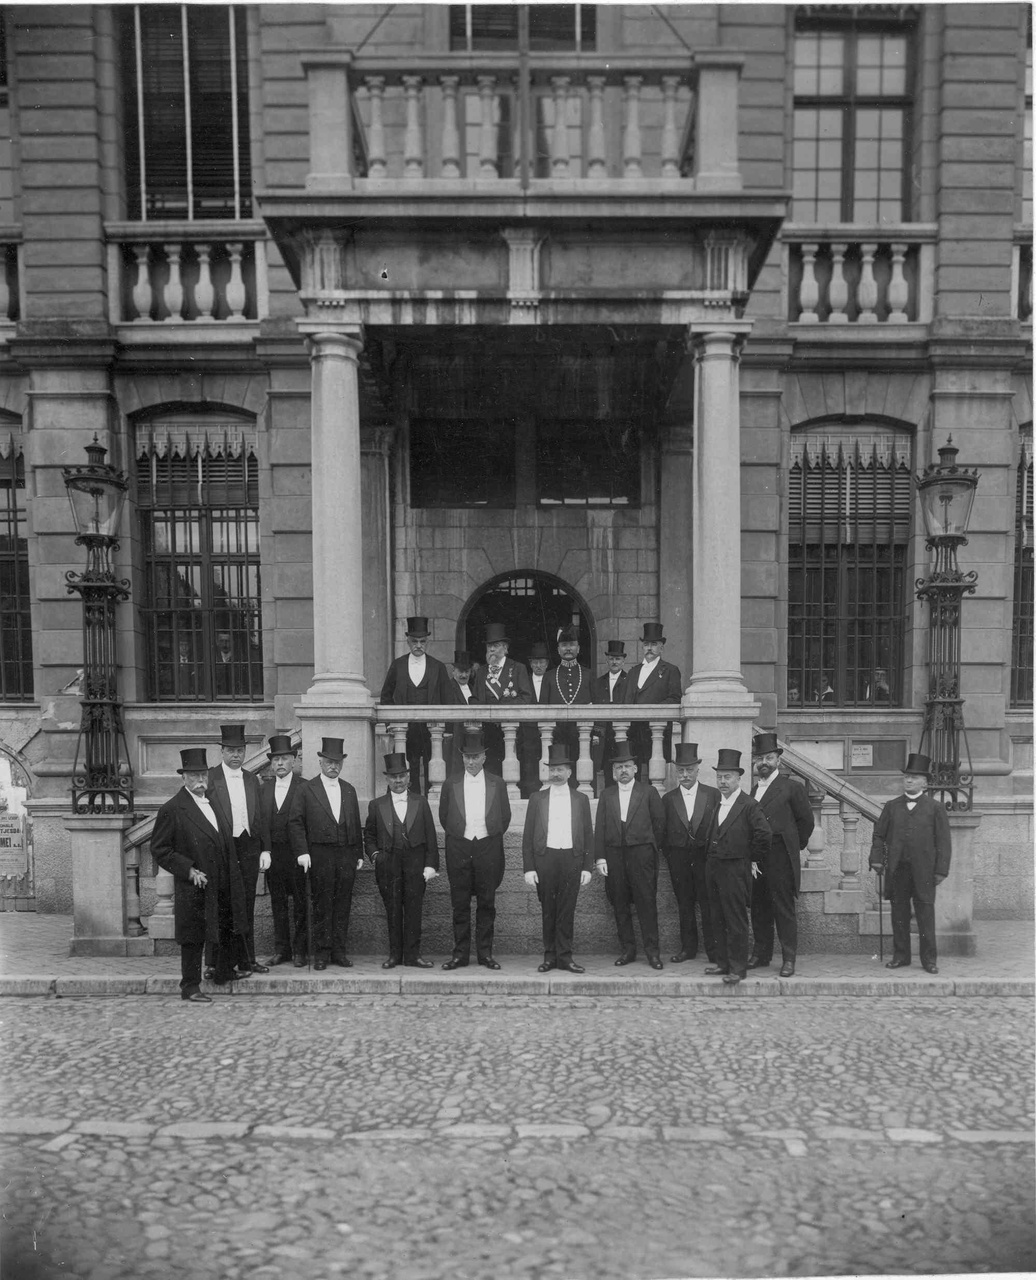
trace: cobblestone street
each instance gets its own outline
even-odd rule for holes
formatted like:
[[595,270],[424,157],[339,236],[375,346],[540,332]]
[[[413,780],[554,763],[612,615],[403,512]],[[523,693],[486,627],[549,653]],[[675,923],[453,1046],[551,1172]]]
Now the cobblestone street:
[[724,1001],[695,998],[423,996],[219,1000],[207,1009],[149,996],[0,1002],[4,1056],[4,1280],[140,1277],[286,1278],[352,1276],[415,1280],[556,1276],[578,1278],[1030,1270],[1035,1264],[1031,1001],[1017,998]]

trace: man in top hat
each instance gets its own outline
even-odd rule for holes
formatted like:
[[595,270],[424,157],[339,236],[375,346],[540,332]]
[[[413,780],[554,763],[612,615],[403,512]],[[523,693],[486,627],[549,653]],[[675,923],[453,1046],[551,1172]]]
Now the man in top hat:
[[[453,663],[450,668],[449,704],[464,707],[475,704],[473,682],[473,663],[467,650],[455,650]],[[444,757],[446,765],[447,776],[461,772],[464,766],[459,746],[465,730],[465,722],[461,720],[448,723],[444,735]]]
[[751,914],[753,949],[748,961],[748,969],[768,967],[772,959],[774,926],[782,949],[781,978],[794,976],[797,951],[796,903],[801,877],[800,855],[814,829],[813,813],[803,785],[781,773],[778,766],[783,749],[778,746],[776,733],[768,732],[755,736],[752,748],[753,765],[757,778],[752,796],[760,805],[772,832],[770,849],[759,865],[759,873],[752,885]]
[[[379,698],[380,703],[401,706],[421,706],[451,702],[450,677],[444,664],[426,652],[430,632],[427,616],[412,616],[407,618],[406,641],[409,653],[396,658],[390,665]],[[427,768],[431,750],[431,739],[427,725],[419,723],[408,724],[406,745],[411,771],[411,788],[424,793],[427,789]]]
[[[608,640],[605,654],[607,671],[594,679],[591,689],[591,701],[596,704],[609,704],[625,702],[626,674],[624,670],[625,656],[625,643],[620,640]],[[605,787],[613,782],[611,759],[615,752],[615,736],[610,720],[595,723],[592,744],[592,754],[595,776],[603,770]]]
[[[540,768],[542,745],[538,724],[521,724],[518,734],[517,748],[521,765],[520,788],[522,796],[527,797],[541,789]],[[545,705],[549,700],[549,680],[547,675],[550,657],[547,645],[540,640],[532,644],[528,652],[530,682],[532,693],[531,702],[535,705]]]
[[699,781],[700,759],[696,743],[681,743],[676,748],[675,757],[678,785],[664,796],[662,801],[665,823],[663,849],[669,868],[680,921],[680,949],[670,959],[675,964],[696,958],[699,938],[695,910],[697,904],[701,913],[701,928],[705,951],[709,960],[715,962],[715,939],[705,881],[706,840],[715,810],[721,798],[718,790]]
[[523,866],[526,883],[537,890],[542,912],[544,956],[539,972],[544,973],[556,968],[579,974],[585,970],[572,959],[574,917],[579,889],[591,881],[593,834],[589,801],[585,794],[568,786],[573,770],[568,746],[555,744],[549,748],[547,787],[534,793],[529,800],[523,835]]
[[932,762],[925,754],[911,753],[903,771],[903,793],[885,804],[874,828],[869,863],[873,870],[884,871],[884,895],[890,901],[894,956],[885,966],[891,969],[910,966],[911,962],[910,915],[912,906],[917,923],[921,964],[927,973],[938,974],[935,923],[935,899],[937,886],[945,880],[951,865],[951,832],[945,808],[926,792]]
[[606,879],[606,893],[614,912],[622,953],[614,963],[618,966],[627,965],[636,959],[636,942],[632,921],[631,904],[635,906],[648,962],[653,969],[661,970],[656,898],[657,889],[658,851],[664,837],[664,817],[661,798],[653,786],[637,781],[637,766],[627,744],[621,744],[612,762],[616,783],[605,788],[598,805],[595,829],[595,855],[597,868]]
[[465,733],[461,745],[464,768],[462,776],[448,779],[441,790],[438,818],[445,834],[446,863],[453,915],[454,945],[451,957],[442,967],[451,970],[469,965],[471,934],[471,897],[476,897],[476,952],[478,963],[494,971],[501,967],[493,956],[495,894],[504,876],[503,836],[510,824],[511,811],[506,786],[500,777],[485,770],[486,750],[481,733]]
[[260,804],[262,828],[269,832],[271,863],[267,873],[274,933],[274,953],[267,962],[269,967],[292,963],[301,968],[305,963],[305,883],[291,844],[288,822],[293,802],[303,782],[295,770],[297,751],[289,734],[275,734],[269,738],[268,755],[272,776],[261,783]]
[[342,967],[352,967],[346,953],[348,928],[355,874],[362,864],[362,833],[355,789],[339,777],[346,754],[343,739],[324,737],[318,756],[320,774],[302,783],[291,810],[288,823],[291,842],[298,864],[310,878],[308,889],[312,896],[313,937],[308,940],[315,970],[326,970],[328,961]]
[[212,949],[215,981],[220,984],[249,975],[235,969],[238,944],[246,926],[244,887],[229,828],[221,822],[206,795],[209,773],[205,749],[193,748],[181,750],[182,788],[157,811],[150,846],[156,862],[174,877],[174,909],[175,937],[181,948],[181,999],[196,1003],[211,1003],[210,997],[201,993],[202,959],[206,942]]
[[388,969],[402,965],[430,969],[433,963],[420,957],[421,917],[426,883],[437,876],[439,864],[438,840],[430,809],[423,795],[408,790],[409,770],[406,756],[400,752],[384,755],[384,771],[388,788],[386,794],[371,799],[364,828],[364,848],[375,868],[376,881],[385,906],[389,941],[389,957],[381,967]]
[[[643,623],[642,646],[643,660],[631,669],[626,680],[625,702],[636,705],[682,702],[683,689],[679,668],[662,657],[666,643],[661,622]],[[631,724],[629,732],[630,746],[640,768],[646,768],[651,756],[651,732],[648,724],[641,722]],[[671,759],[672,724],[667,724],[663,740],[663,751],[666,762]]]
[[[589,705],[592,701],[592,677],[589,669],[579,664],[578,657],[580,644],[578,627],[570,625],[559,631],[557,644],[560,663],[547,674],[548,704],[554,707]],[[558,722],[553,735],[554,743],[567,746],[572,764],[577,761],[580,751],[578,725],[573,722]],[[573,775],[570,785],[575,786],[576,781]]]
[[[529,704],[532,700],[532,688],[526,667],[508,656],[509,644],[505,625],[498,623],[489,623],[486,627],[486,666],[480,669],[475,676],[475,701],[480,704],[505,708]],[[483,728],[488,763],[494,772],[500,773],[504,756],[504,739],[500,724],[486,723]]]
[[720,800],[714,811],[706,840],[706,881],[715,936],[716,965],[705,969],[705,974],[722,975],[724,984],[736,984],[747,976],[749,912],[752,878],[770,848],[771,832],[760,805],[740,788],[744,769],[740,766],[741,751],[720,748],[715,771]]
[[268,966],[257,962],[254,946],[254,908],[259,872],[268,870],[271,864],[270,837],[262,822],[259,781],[255,774],[242,768],[246,750],[245,725],[221,725],[221,763],[209,770],[207,795],[220,820],[231,829],[234,849],[239,862],[245,893],[247,928],[239,944],[238,969],[260,973],[268,972]]

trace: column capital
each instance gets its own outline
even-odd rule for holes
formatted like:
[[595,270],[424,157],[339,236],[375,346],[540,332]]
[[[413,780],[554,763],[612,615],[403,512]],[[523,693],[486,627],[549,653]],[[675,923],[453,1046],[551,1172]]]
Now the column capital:
[[308,348],[312,361],[330,358],[345,358],[356,362],[364,347],[364,334],[362,326],[353,324],[338,325],[318,320],[297,320],[297,327],[307,340]]
[[751,323],[729,322],[704,322],[687,325],[685,341],[687,350],[698,363],[707,360],[722,360],[738,362],[751,328]]

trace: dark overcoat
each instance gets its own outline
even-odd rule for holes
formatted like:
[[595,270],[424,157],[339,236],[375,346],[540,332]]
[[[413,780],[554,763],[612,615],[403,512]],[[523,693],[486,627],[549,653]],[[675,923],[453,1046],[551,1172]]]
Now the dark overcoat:
[[[261,784],[257,776],[247,768],[242,771],[250,834],[260,840],[262,850],[270,850],[269,832],[263,825],[260,801]],[[232,807],[224,770],[221,764],[208,769],[208,786],[206,795],[221,821],[233,833]]]
[[291,871],[295,864],[295,856],[292,849],[289,827],[289,819],[295,798],[304,781],[298,773],[292,773],[285,799],[280,809],[276,809],[275,796],[276,779],[270,778],[261,783],[260,798],[260,816],[264,829],[268,833],[273,866],[285,872]]
[[792,870],[795,895],[798,895],[801,879],[801,853],[814,829],[815,821],[805,788],[802,784],[783,774],[778,774],[757,801],[769,823],[773,836],[781,840]]
[[884,894],[888,899],[894,872],[904,858],[911,864],[916,895],[920,902],[935,903],[935,877],[949,874],[951,858],[951,836],[948,818],[944,806],[925,793],[919,798],[913,811],[907,810],[907,797],[902,794],[886,803],[874,828],[869,862],[872,868],[883,867],[887,873],[884,882]]
[[668,850],[689,850],[692,858],[704,858],[707,847],[707,839],[713,817],[722,797],[718,789],[699,782],[692,818],[688,821],[685,805],[679,785],[661,798],[665,822],[663,847]]
[[[414,852],[423,850],[425,866],[438,870],[440,864],[437,835],[429,805],[424,797],[408,791],[406,815],[403,825],[408,849]],[[390,794],[386,793],[371,800],[363,833],[365,851],[372,862],[375,851],[386,852],[393,848],[394,840],[395,808]]]
[[[408,653],[393,660],[389,667],[379,698],[379,703],[395,705],[418,705],[450,703],[453,699],[449,688],[451,678],[445,664],[430,655],[425,655],[425,673],[420,685],[415,686],[410,683],[408,667],[410,654]],[[414,696],[419,689],[422,695]]]
[[742,790],[738,794],[723,824],[719,823],[719,803],[714,811],[707,839],[707,855],[729,860],[744,858],[759,863],[769,850],[772,832],[760,805]]
[[358,859],[362,851],[362,833],[356,791],[350,783],[337,779],[341,792],[340,817],[336,822],[320,775],[302,782],[296,794],[288,821],[289,835],[293,852],[296,858],[309,852],[312,845],[321,845],[344,848]]
[[[664,836],[665,822],[661,798],[654,786],[634,781],[627,814],[625,838],[626,845],[652,845],[658,852]],[[605,788],[598,803],[595,831],[595,856],[598,860],[606,858],[606,848],[621,846],[623,842],[621,814],[618,785],[614,784]]]

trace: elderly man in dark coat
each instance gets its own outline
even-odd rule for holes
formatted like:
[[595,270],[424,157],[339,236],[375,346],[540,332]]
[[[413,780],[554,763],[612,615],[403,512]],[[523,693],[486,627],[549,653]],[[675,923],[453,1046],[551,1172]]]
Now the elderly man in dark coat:
[[[684,693],[679,667],[661,657],[666,643],[661,622],[643,623],[642,641],[643,660],[629,671],[626,679],[624,697],[627,703],[636,705],[666,703],[680,704]],[[648,724],[642,721],[631,723],[628,735],[630,746],[646,780],[647,776],[646,767],[650,761],[652,750],[651,730]],[[671,760],[672,722],[666,726],[663,738],[663,753],[666,761]]]
[[921,964],[927,973],[938,974],[935,923],[935,891],[949,873],[951,860],[951,834],[946,809],[924,791],[932,768],[928,756],[914,753],[909,755],[904,771],[904,793],[886,803],[874,828],[869,862],[872,869],[885,872],[884,894],[890,900],[894,958],[885,966],[894,969],[911,965],[910,913],[912,904],[917,923]]
[[[379,703],[400,706],[422,706],[453,702],[449,672],[443,663],[426,652],[430,631],[428,618],[423,616],[407,617],[406,640],[409,652],[393,660],[388,669],[379,697]],[[410,789],[425,793],[428,783],[427,771],[431,753],[431,736],[426,724],[415,722],[407,726],[406,753],[410,762]]]
[[[273,776],[262,783],[260,793],[260,816],[263,827],[269,833],[271,848],[271,864],[267,873],[274,930],[274,953],[268,961],[269,967],[292,962],[297,967],[305,966],[305,888],[303,875],[291,846],[288,824],[292,806],[303,780],[295,770],[297,751],[289,734],[275,734],[269,738],[268,758]],[[294,919],[289,919],[289,902]]]
[[748,969],[768,967],[772,958],[775,926],[782,950],[781,978],[788,978],[795,974],[797,950],[796,901],[801,880],[801,853],[814,829],[815,821],[804,785],[779,772],[778,765],[783,749],[778,746],[776,733],[768,732],[757,735],[752,746],[753,765],[758,778],[752,796],[760,805],[772,831],[770,848],[759,867],[759,874],[752,886],[751,918],[754,947],[748,962]]
[[234,968],[235,951],[246,929],[245,894],[238,860],[233,849],[230,832],[217,816],[205,794],[208,781],[208,766],[204,749],[192,748],[180,752],[183,787],[157,811],[150,847],[156,862],[175,878],[174,901],[175,937],[181,948],[181,999],[196,1003],[211,1003],[210,997],[200,992],[203,950],[207,941],[213,949],[214,981],[220,984],[249,975]]
[[700,908],[704,948],[710,961],[715,961],[715,938],[705,880],[706,842],[713,814],[720,800],[719,791],[699,781],[700,760],[697,743],[680,743],[676,749],[675,761],[679,785],[662,797],[665,826],[663,850],[668,864],[679,914],[681,943],[679,951],[670,958],[673,963],[681,963],[696,958],[699,938],[695,909]]

